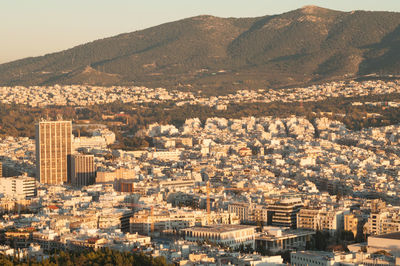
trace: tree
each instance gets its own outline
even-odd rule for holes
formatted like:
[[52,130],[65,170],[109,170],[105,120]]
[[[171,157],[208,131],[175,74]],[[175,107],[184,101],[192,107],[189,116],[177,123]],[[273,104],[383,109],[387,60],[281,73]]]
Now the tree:
[[[28,264],[31,265],[43,266],[52,265],[52,266],[59,265],[75,266],[76,265],[80,266],[89,265],[106,265],[110,266],[115,265],[121,266],[130,265],[148,265],[161,266],[168,265],[164,257],[152,258],[142,253],[138,254],[115,251],[108,249],[102,249],[97,251],[89,250],[84,250],[76,252],[74,251],[62,251],[51,254],[50,258],[44,260],[40,262],[33,259],[29,259]],[[18,265],[23,266],[27,265],[24,261],[14,260],[10,257],[7,257],[3,255],[0,255],[0,265]]]
[[340,237],[339,239],[343,241],[343,240],[346,241],[354,241],[354,235],[352,231],[350,231],[342,230],[340,233]]
[[314,236],[314,240],[315,246],[314,244],[314,249],[319,250],[326,250],[328,243],[329,237],[329,233],[325,232],[322,232],[318,230]]

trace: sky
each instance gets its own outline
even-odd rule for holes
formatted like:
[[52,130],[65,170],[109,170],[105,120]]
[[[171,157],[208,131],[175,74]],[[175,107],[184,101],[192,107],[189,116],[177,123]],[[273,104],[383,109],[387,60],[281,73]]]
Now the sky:
[[279,14],[308,5],[313,5],[342,11],[363,10],[395,11],[400,13],[400,0],[325,0],[317,1],[295,0],[168,0],[34,0],[0,0],[0,63],[3,63],[31,56],[38,56],[71,48],[77,45],[126,32],[130,32],[189,17],[200,15],[212,15],[222,17],[252,17]]

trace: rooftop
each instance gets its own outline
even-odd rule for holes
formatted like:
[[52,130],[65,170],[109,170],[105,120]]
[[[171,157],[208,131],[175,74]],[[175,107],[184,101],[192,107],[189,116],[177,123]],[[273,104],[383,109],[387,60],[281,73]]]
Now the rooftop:
[[211,232],[215,232],[220,233],[234,231],[246,229],[255,228],[255,226],[240,225],[224,224],[217,224],[219,225],[214,225],[198,227],[194,227],[185,229],[183,230],[190,231],[196,231]]
[[393,232],[395,233],[390,233],[376,236],[372,236],[372,237],[379,238],[387,239],[400,240],[400,232]]

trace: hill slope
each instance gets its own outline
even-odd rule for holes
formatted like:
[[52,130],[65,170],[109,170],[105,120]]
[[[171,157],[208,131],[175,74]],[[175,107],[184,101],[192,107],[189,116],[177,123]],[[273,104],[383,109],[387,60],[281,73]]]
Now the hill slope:
[[38,57],[24,59],[0,65],[0,85],[87,84],[109,85],[114,84],[134,84],[152,86],[174,87],[190,84],[197,88],[253,88],[271,86],[285,86],[374,73],[383,74],[400,74],[400,13],[354,11],[356,12],[342,12],[311,6],[303,8],[279,15],[254,18],[221,18],[209,16],[200,16],[164,24],[143,30],[103,39],[82,45],[60,52]]

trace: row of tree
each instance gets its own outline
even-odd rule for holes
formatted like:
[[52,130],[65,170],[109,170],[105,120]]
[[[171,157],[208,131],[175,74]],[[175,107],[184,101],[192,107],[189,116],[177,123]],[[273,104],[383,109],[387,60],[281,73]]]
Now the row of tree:
[[89,265],[126,266],[130,265],[139,266],[160,266],[169,265],[166,261],[164,257],[159,257],[153,258],[142,253],[138,254],[129,252],[121,252],[108,249],[102,249],[97,251],[89,250],[83,250],[79,252],[67,251],[61,251],[53,254],[48,258],[40,261],[32,258],[26,258],[22,260],[19,260],[15,257],[0,255],[0,265],[9,266],[17,265],[24,266],[46,266],[55,265],[78,266]]

